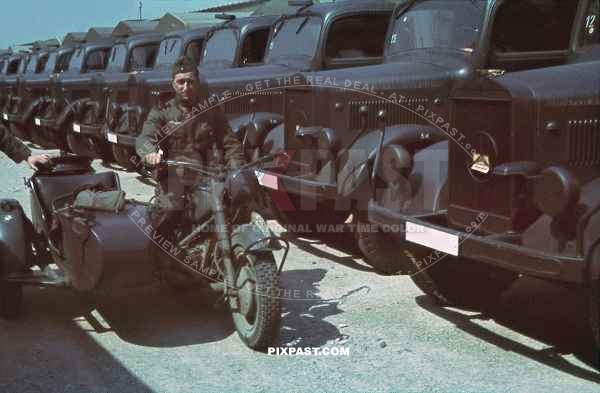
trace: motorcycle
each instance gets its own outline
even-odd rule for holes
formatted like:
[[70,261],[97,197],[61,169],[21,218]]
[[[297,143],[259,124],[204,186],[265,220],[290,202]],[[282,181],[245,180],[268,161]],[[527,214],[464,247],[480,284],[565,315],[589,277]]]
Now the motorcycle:
[[[234,171],[226,171],[221,165],[211,168],[187,162],[166,160],[158,166],[181,168],[201,174],[202,182],[186,190],[183,196],[185,203],[181,221],[173,238],[161,239],[149,223],[150,204],[126,198],[110,208],[81,204],[83,190],[89,195],[122,195],[118,174],[112,171],[97,173],[91,168],[91,159],[77,156],[54,157],[26,181],[30,196],[32,219],[27,217],[18,201],[11,199],[0,199],[0,317],[13,317],[18,314],[23,298],[22,286],[29,285],[68,288],[80,291],[99,293],[152,284],[157,280],[157,272],[165,270],[165,264],[155,262],[166,258],[172,260],[166,269],[186,272],[193,280],[221,298],[231,311],[235,327],[242,341],[250,348],[259,350],[271,345],[278,335],[280,322],[279,276],[289,250],[289,243],[271,232],[262,216],[254,211],[249,212],[239,204],[241,192],[252,196],[254,187],[239,187],[240,181],[254,176],[254,162]],[[276,264],[274,251],[283,250],[280,264]],[[209,201],[205,206],[198,206],[197,200]],[[237,188],[237,195],[233,200],[231,191]],[[163,251],[157,259],[157,249]]]

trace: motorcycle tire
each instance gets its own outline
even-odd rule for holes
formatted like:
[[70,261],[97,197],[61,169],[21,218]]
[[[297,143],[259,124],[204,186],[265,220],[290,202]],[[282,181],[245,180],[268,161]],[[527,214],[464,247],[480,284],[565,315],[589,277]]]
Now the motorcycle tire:
[[[233,321],[237,332],[242,341],[250,348],[257,350],[262,350],[274,343],[278,336],[281,320],[281,306],[278,290],[279,284],[278,271],[273,256],[269,251],[265,253],[238,255],[238,269],[235,285],[239,290],[237,305],[233,308]],[[234,300],[230,299],[230,308]],[[246,259],[245,263],[241,259]]]

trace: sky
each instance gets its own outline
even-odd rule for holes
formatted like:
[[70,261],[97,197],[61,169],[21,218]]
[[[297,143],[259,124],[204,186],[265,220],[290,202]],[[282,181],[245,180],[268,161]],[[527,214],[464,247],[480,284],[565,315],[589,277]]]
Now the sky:
[[[138,18],[139,0],[12,0],[3,2],[0,8],[0,50],[10,46],[55,37],[61,39],[69,32],[85,32],[91,27],[113,27],[121,20]],[[168,12],[181,12],[198,10],[219,4],[229,3],[229,0],[142,0],[143,5],[142,12],[144,18],[157,18]]]

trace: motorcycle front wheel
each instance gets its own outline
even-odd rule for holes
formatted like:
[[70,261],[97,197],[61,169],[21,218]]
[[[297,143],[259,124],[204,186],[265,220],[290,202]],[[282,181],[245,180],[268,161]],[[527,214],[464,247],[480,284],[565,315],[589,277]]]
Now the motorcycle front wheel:
[[235,327],[242,341],[249,347],[256,350],[261,350],[273,344],[278,337],[281,319],[281,307],[279,295],[279,282],[277,268],[272,253],[267,252],[252,254],[237,253],[237,269],[235,281],[235,286],[238,290],[238,296],[232,297],[229,301]]

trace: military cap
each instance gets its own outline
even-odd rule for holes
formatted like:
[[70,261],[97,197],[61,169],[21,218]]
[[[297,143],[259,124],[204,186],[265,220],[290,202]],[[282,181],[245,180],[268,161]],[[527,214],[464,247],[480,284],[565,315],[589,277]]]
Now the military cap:
[[191,58],[186,56],[183,56],[178,58],[175,62],[172,67],[172,77],[174,78],[176,74],[193,72],[197,74],[197,65]]

